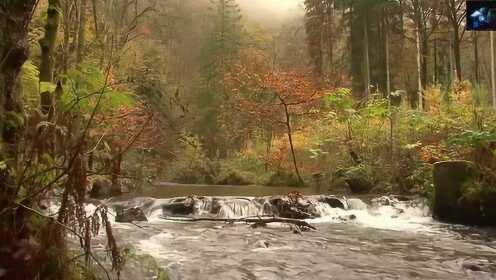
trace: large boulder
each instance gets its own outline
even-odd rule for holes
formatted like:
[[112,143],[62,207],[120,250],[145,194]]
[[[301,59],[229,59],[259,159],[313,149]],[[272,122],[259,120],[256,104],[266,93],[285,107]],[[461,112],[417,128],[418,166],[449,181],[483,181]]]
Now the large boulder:
[[472,163],[467,161],[443,161],[434,164],[433,175],[435,194],[433,206],[433,215],[440,220],[450,222],[461,222],[466,223],[470,216],[478,216],[477,205],[463,198],[462,187],[468,181],[473,180],[474,176],[474,167]]
[[195,208],[196,198],[192,197],[187,197],[185,198],[179,198],[172,201],[166,204],[162,205],[162,210],[165,216],[185,216],[194,214],[195,210]]

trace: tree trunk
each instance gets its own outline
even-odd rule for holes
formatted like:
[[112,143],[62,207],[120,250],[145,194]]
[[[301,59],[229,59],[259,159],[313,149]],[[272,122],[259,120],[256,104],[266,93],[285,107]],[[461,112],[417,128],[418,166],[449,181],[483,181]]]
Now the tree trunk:
[[[16,85],[21,68],[27,59],[29,50],[28,35],[28,27],[30,23],[32,14],[37,2],[36,0],[14,1],[5,1],[0,1],[0,212],[3,216],[0,220],[0,243],[2,247],[0,254],[0,263],[16,269],[6,269],[2,276],[6,279],[35,279],[36,275],[35,265],[36,259],[28,255],[30,251],[24,252],[18,248],[20,239],[29,236],[29,228],[24,226],[26,216],[22,210],[3,212],[13,208],[18,191],[14,175],[9,171],[17,171],[19,162],[18,155],[20,148],[25,121],[22,103],[22,93]],[[30,241],[24,243],[29,244]]]
[[479,32],[475,31],[473,33],[474,52],[474,66],[475,80],[476,84],[479,84],[480,82],[479,63],[479,56],[478,37],[478,33]]
[[86,14],[87,0],[81,0],[80,13],[79,23],[78,38],[77,54],[76,59],[76,63],[79,64],[83,62],[85,50],[85,43],[86,18],[87,18]]
[[416,33],[416,37],[417,57],[417,64],[418,84],[418,108],[420,111],[424,111],[423,96],[422,74],[421,68],[422,68],[421,64],[421,60],[420,39],[420,32],[419,28],[417,28]]
[[438,56],[437,43],[437,39],[434,39],[434,51],[433,49],[434,54],[434,58],[433,75],[433,83],[436,84],[438,83]]
[[496,108],[496,92],[495,63],[495,57],[494,50],[495,52],[494,45],[494,31],[491,31],[490,34],[490,42],[491,62],[491,83],[492,95],[492,99],[493,107]]
[[453,34],[453,51],[455,63],[456,77],[458,82],[462,82],[462,73],[461,58],[460,39],[459,34],[458,27],[454,27]]
[[119,148],[115,150],[116,154],[113,157],[111,163],[111,180],[112,184],[111,191],[113,196],[119,195],[122,193],[120,184],[119,179],[121,175],[122,171],[122,165],[123,157],[121,148]]
[[363,41],[364,45],[364,74],[365,82],[364,80],[365,86],[365,98],[368,98],[370,94],[370,83],[371,79],[370,74],[370,66],[369,49],[368,28],[368,21],[369,20],[365,19],[363,28],[364,33],[364,37]]
[[24,125],[24,116],[22,102],[22,92],[16,89],[17,79],[23,64],[27,60],[29,51],[28,34],[28,27],[31,20],[31,15],[37,1],[33,0],[27,1],[3,1],[0,5],[0,74],[0,162],[3,162],[7,168],[0,168],[0,186],[1,190],[0,197],[0,211],[4,207],[8,207],[15,197],[15,184],[8,172],[9,169],[16,170],[20,141]]
[[428,74],[428,67],[429,47],[427,35],[425,29],[425,27],[421,27],[421,31],[420,35],[421,41],[421,72],[421,76],[422,84],[425,88],[427,86]]
[[[53,83],[54,79],[54,53],[59,25],[60,15],[61,8],[62,9],[60,0],[49,0],[47,11],[47,21],[45,27],[45,34],[43,38],[39,40],[41,51],[41,58],[40,73],[39,77],[40,83]],[[53,97],[51,92],[47,90],[41,91],[41,106],[43,114],[48,114],[53,107]]]
[[304,185],[304,182],[299,171],[299,170],[295,153],[292,135],[291,120],[289,111],[288,106],[287,104],[283,103],[286,118],[285,125],[286,123],[288,138],[289,142],[293,161],[294,169],[300,183]]

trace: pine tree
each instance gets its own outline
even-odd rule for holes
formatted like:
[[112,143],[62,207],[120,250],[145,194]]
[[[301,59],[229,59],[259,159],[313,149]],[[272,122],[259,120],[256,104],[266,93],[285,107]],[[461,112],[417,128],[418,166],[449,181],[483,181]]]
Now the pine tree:
[[202,109],[200,121],[197,124],[197,132],[203,136],[204,143],[206,147],[213,147],[208,151],[210,156],[217,156],[218,147],[222,147],[225,142],[225,137],[222,136],[221,129],[218,124],[217,119],[223,103],[228,99],[228,94],[223,81],[225,75],[231,68],[235,60],[237,54],[242,45],[243,31],[241,25],[241,12],[239,7],[235,0],[211,0],[209,10],[205,42],[202,50],[201,65],[202,90],[200,92],[201,96],[198,99],[198,107]]

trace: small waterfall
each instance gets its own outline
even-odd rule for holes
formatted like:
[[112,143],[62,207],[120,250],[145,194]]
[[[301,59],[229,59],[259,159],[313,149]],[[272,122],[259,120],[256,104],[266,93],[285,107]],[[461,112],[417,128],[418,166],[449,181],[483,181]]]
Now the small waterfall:
[[234,218],[251,217],[267,215],[264,212],[264,208],[252,200],[248,200],[236,199],[234,200],[222,201],[219,212],[217,216],[220,218],[227,218],[229,219]]
[[321,202],[316,202],[313,206],[315,213],[320,217],[325,217],[329,216],[331,217],[340,215],[344,213],[345,211],[344,209],[331,207],[329,204]]
[[371,200],[369,205],[360,199],[356,198],[345,198],[341,199],[334,196],[322,196],[302,196],[292,200],[287,196],[259,197],[185,197],[166,199],[139,198],[122,203],[118,203],[114,206],[127,207],[140,207],[149,219],[156,221],[161,220],[162,216],[173,217],[200,217],[230,219],[263,216],[275,216],[289,218],[305,219],[313,223],[353,223],[371,227],[389,229],[409,229],[416,230],[424,224],[432,221],[429,210],[424,199],[399,198],[393,196],[381,197]]

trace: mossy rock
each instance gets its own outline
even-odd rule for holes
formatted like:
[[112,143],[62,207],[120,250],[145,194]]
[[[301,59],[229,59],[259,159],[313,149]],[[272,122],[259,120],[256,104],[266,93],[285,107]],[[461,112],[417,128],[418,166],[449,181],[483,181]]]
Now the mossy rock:
[[[435,217],[442,221],[467,223],[467,213],[463,213],[463,208],[467,208],[467,211],[472,213],[474,208],[476,208],[473,201],[467,198],[462,199],[463,195],[462,191],[464,184],[474,179],[475,171],[473,164],[467,161],[442,161],[434,164],[433,175],[435,193],[433,205],[433,213]],[[471,214],[472,216],[477,214]]]
[[493,188],[488,188],[482,192],[481,203],[481,208],[482,214],[484,218],[484,225],[496,226],[496,190],[493,186]]

